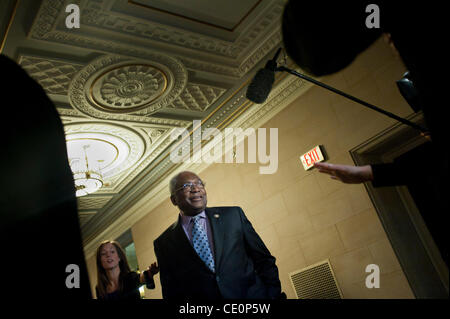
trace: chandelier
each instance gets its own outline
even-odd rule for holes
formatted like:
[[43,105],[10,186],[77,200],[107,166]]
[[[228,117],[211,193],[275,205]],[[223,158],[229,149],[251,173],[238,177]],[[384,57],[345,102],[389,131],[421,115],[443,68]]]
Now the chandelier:
[[[65,127],[66,133],[67,153],[75,184],[76,192],[77,197],[89,195],[106,187],[111,187],[115,177],[131,166],[130,155],[139,156],[139,152],[131,153],[130,143],[125,138],[129,138],[124,130],[118,127],[101,124],[83,123],[81,124],[70,124]],[[116,137],[111,132],[121,135]]]
[[95,160],[89,159],[87,150],[91,146],[88,144],[82,146],[84,154],[80,154],[80,157],[70,158],[70,166],[73,173],[76,191],[76,196],[79,197],[87,195],[95,192],[100,189],[103,185],[102,175],[101,173],[100,160]]

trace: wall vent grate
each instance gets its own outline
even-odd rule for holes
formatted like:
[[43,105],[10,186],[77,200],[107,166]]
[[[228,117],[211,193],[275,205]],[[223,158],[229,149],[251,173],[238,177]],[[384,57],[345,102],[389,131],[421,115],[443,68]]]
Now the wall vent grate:
[[324,261],[297,271],[289,273],[290,279],[298,299],[342,299],[342,295],[328,259]]

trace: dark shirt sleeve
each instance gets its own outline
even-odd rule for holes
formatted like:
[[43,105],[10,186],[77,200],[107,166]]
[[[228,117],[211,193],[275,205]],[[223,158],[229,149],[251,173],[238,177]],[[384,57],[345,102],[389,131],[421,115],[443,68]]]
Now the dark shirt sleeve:
[[143,284],[140,281],[140,276],[138,273],[134,272],[130,272],[125,276],[123,286],[123,292],[121,298],[122,299],[127,300],[131,300],[140,299],[139,287]]
[[280,284],[278,269],[275,263],[276,259],[271,254],[260,237],[256,232],[250,222],[246,217],[241,208],[239,208],[243,228],[244,236],[249,254],[254,263],[256,272],[266,286],[267,288],[268,297],[274,299],[279,298],[281,293],[281,282]]
[[[418,179],[425,177],[431,174],[432,172],[428,167],[424,167],[424,159],[420,152],[418,153],[413,150],[413,153],[406,157],[404,155],[397,158],[391,163],[371,164],[373,176],[372,186],[377,187],[402,185],[407,185],[412,183],[416,183]],[[426,153],[430,153],[436,151],[432,148],[431,143],[427,143],[422,146]],[[436,161],[432,164],[436,167],[442,167]]]
[[124,286],[125,285],[131,288],[135,288],[137,289],[142,285],[140,281],[140,276],[138,273],[134,272],[131,272],[127,274],[124,280],[125,280]]
[[110,301],[119,300],[137,300],[141,299],[139,290],[138,290],[142,283],[140,283],[140,275],[135,272],[129,272],[123,279],[123,287],[122,291],[117,291],[110,293],[105,296],[100,296],[97,285],[96,290],[97,299],[102,300],[112,300]]
[[152,277],[150,273],[147,269],[144,273],[145,282],[147,290],[148,289],[153,289],[155,288],[155,284],[153,276]]
[[380,164],[371,164],[373,176],[372,186],[377,187],[402,185],[407,183],[409,179],[408,177],[411,173],[405,172],[404,167],[403,167],[397,163],[384,163]]

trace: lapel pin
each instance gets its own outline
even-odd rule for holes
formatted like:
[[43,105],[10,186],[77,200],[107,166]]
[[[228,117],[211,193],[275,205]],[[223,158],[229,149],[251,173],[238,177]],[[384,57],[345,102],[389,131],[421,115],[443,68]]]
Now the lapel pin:
[[219,214],[214,214],[215,219],[216,218],[219,218]]

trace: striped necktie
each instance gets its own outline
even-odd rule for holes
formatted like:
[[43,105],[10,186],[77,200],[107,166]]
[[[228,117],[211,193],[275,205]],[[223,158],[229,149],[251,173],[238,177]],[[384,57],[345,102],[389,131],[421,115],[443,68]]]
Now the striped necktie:
[[192,218],[193,223],[192,234],[192,241],[194,249],[205,264],[215,273],[214,265],[214,261],[209,244],[206,232],[200,223],[200,216],[196,216]]

